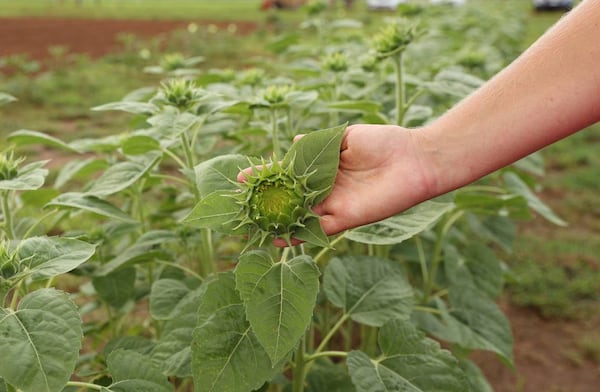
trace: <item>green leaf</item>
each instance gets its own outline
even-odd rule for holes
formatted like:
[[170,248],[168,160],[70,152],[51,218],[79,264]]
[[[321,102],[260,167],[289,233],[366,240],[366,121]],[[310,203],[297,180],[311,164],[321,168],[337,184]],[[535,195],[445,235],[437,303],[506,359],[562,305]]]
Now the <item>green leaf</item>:
[[104,347],[102,351],[103,355],[107,357],[114,351],[121,349],[134,351],[144,355],[148,355],[155,346],[155,342],[154,342],[148,338],[141,336],[131,336],[120,336],[116,338],[109,341]]
[[485,293],[491,298],[497,298],[501,293],[504,279],[502,267],[495,253],[483,244],[475,242],[464,248],[463,254],[459,254],[456,248],[448,246],[444,251],[444,264],[447,277],[452,286],[461,286],[468,285],[480,290]]
[[514,193],[522,196],[526,199],[529,206],[547,220],[559,226],[567,226],[566,222],[558,216],[544,203],[530,190],[526,183],[522,180],[513,172],[506,172],[503,176],[507,186]]
[[121,252],[117,256],[107,263],[101,266],[96,272],[95,276],[104,276],[120,268],[123,268],[138,263],[158,259],[170,259],[170,255],[159,246],[165,245],[171,242],[175,242],[179,240],[178,236],[174,232],[167,230],[155,230],[144,233],[133,245]]
[[307,182],[307,187],[311,190],[321,192],[319,196],[315,199],[314,203],[317,204],[324,200],[333,186],[338,169],[341,143],[346,127],[345,124],[331,128],[312,132],[306,135],[292,145],[284,157],[282,166],[285,167],[293,162],[293,171],[296,176],[304,176],[309,175]]
[[358,392],[367,391],[437,392],[470,392],[471,388],[457,361],[448,351],[441,349],[437,342],[427,338],[408,322],[393,319],[381,328],[378,340],[382,353],[376,360],[372,360],[364,353],[360,351],[353,351],[348,354],[347,363],[350,374]]
[[209,228],[227,234],[240,234],[244,232],[244,228],[234,229],[239,222],[231,222],[239,214],[241,207],[231,195],[229,191],[217,191],[210,194],[197,203],[192,210],[182,221],[201,228]]
[[497,354],[507,365],[512,365],[512,350],[513,340],[509,322],[495,303],[487,295],[472,287],[455,286],[450,288],[450,302],[452,306],[449,311],[442,301],[436,301],[438,310],[441,314],[440,318],[430,314],[416,313],[415,319],[423,329],[437,338],[456,344],[464,348],[491,351]]
[[131,267],[128,268],[118,269],[104,276],[97,276],[92,279],[92,283],[99,297],[111,306],[117,309],[121,308],[130,300],[134,298],[136,292],[135,288],[136,272],[135,268]]
[[148,357],[137,352],[130,350],[119,349],[112,352],[107,359],[107,367],[112,376],[113,382],[106,390],[113,392],[130,392],[134,391],[153,392],[173,392],[173,387],[169,382],[166,376],[162,375],[158,367],[150,361]]
[[471,361],[466,359],[462,359],[460,363],[461,368],[467,377],[469,383],[472,391],[479,392],[494,392],[493,388],[489,384],[485,376],[475,363]]
[[233,191],[237,189],[236,178],[241,169],[249,166],[249,161],[247,157],[237,154],[232,154],[228,155],[223,155],[210,159],[199,164],[194,167],[196,181],[196,185],[201,197],[205,197],[216,191],[225,190],[229,190]]
[[99,111],[112,111],[110,110],[122,111],[134,114],[145,114],[147,115],[155,113],[159,111],[158,107],[153,104],[145,102],[127,101],[119,101],[105,104],[94,107],[90,110]]
[[319,272],[316,265],[309,256],[299,256],[287,261],[274,262],[268,253],[261,251],[246,252],[241,256],[235,270],[236,282],[236,287],[246,307],[247,318],[260,343],[265,349],[274,364],[285,358],[296,345],[307,329],[311,321],[319,287]]
[[49,170],[41,168],[49,161],[39,161],[37,162],[33,162],[18,169],[18,173],[17,177],[7,180],[0,180],[0,190],[30,190],[37,189],[43,186],[46,177]]
[[[198,310],[207,287],[208,286],[204,284],[193,290],[188,289],[187,293],[175,303],[172,295],[172,310],[165,321],[161,329],[161,336],[151,354],[152,359],[160,363],[164,374],[176,376],[182,378],[192,376],[192,353],[191,348],[193,331],[196,326],[198,317]],[[159,295],[155,291],[168,284],[153,287],[153,296]],[[167,310],[162,310],[161,315],[165,314]],[[161,301],[163,304],[167,301]]]
[[330,360],[321,358],[316,360],[309,373],[306,378],[306,392],[348,392],[355,391],[355,389],[351,379],[347,371],[343,365],[339,364],[333,364]]
[[100,196],[106,196],[114,194],[128,188],[145,175],[159,162],[162,156],[155,154],[151,154],[140,162],[129,161],[117,163],[104,172],[103,175],[94,181],[91,187],[86,193],[91,195]]
[[193,334],[192,351],[192,364],[195,392],[245,392],[257,389],[279,372],[281,365],[272,366],[270,358],[262,346],[258,341],[247,320],[243,304],[235,288],[235,279],[233,273],[220,273],[215,281],[209,283],[205,294],[202,299],[198,314],[198,325]]
[[342,112],[359,113],[378,113],[381,108],[381,103],[375,101],[359,100],[352,100],[348,101],[341,101],[331,102],[327,104],[327,108]]
[[83,177],[88,176],[97,171],[108,167],[108,163],[103,159],[91,158],[80,160],[71,160],[64,165],[59,171],[54,184],[54,188],[60,188],[63,186],[74,177],[78,175]]
[[348,232],[346,237],[357,242],[376,245],[390,245],[397,244],[418,234],[426,230],[439,220],[443,215],[454,208],[453,203],[434,201],[430,200],[422,203],[402,213],[379,222],[363,226]]
[[41,289],[24,296],[16,310],[0,309],[0,350],[3,359],[0,363],[0,376],[11,385],[25,392],[60,392],[73,373],[81,346],[82,332],[80,316],[74,304],[65,293],[52,289]]
[[124,153],[128,155],[140,155],[156,150],[160,150],[160,143],[155,139],[151,137],[143,135],[132,135],[123,140],[121,144],[121,147]]
[[494,195],[475,193],[457,192],[454,202],[458,208],[471,212],[483,215],[486,214],[497,214],[503,216],[508,216],[515,219],[528,219],[531,215],[525,198],[519,195]]
[[8,103],[16,101],[18,99],[13,96],[3,92],[0,92],[0,106],[2,106]]
[[109,202],[92,195],[76,192],[67,192],[60,195],[49,202],[46,207],[72,208],[86,211],[116,220],[128,222],[137,222],[133,218]]
[[39,144],[74,152],[80,152],[76,149],[59,139],[42,132],[22,129],[11,133],[7,136],[8,141],[20,146],[25,145],[30,145]]
[[190,291],[189,287],[181,280],[171,279],[160,279],[153,283],[149,299],[149,309],[153,318],[157,320],[167,320],[172,318],[176,306]]
[[26,266],[30,275],[33,280],[47,279],[71,271],[91,258],[95,252],[95,245],[76,239],[71,238],[53,237],[31,237],[19,242],[17,250],[17,258],[22,266]]
[[404,276],[399,263],[377,257],[357,255],[349,255],[332,259],[325,270],[323,280],[323,288],[328,300],[335,306],[343,309],[354,321],[373,326],[380,326],[392,319],[409,319],[414,301],[412,289]]
[[294,231],[293,237],[306,242],[312,244],[323,247],[330,247],[329,241],[327,236],[324,232],[321,226],[318,218],[308,217],[304,222],[304,226],[296,229]]

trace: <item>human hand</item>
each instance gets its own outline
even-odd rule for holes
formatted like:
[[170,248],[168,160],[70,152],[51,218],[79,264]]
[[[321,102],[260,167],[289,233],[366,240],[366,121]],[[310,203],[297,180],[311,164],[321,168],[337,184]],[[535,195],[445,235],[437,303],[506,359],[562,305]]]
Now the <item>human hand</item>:
[[314,211],[321,216],[321,225],[327,235],[335,234],[344,230],[385,219],[434,196],[434,178],[430,160],[426,158],[426,152],[422,144],[420,130],[411,130],[391,125],[359,125],[348,126],[342,141],[339,168],[332,191],[322,203],[314,207]]

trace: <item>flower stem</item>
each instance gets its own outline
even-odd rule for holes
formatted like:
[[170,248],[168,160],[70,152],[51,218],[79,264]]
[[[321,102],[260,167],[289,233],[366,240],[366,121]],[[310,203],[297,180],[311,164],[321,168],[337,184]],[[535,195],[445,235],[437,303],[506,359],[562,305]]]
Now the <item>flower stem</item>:
[[396,77],[396,84],[395,89],[396,93],[396,124],[402,126],[404,120],[404,116],[407,109],[405,88],[404,79],[403,60],[402,51],[397,56],[393,56],[392,59],[393,60]]
[[272,138],[273,150],[273,154],[276,158],[281,156],[281,151],[279,141],[279,134],[277,114],[277,110],[273,108],[270,111],[271,118]]
[[306,363],[305,356],[305,337],[303,337],[298,345],[294,359],[295,365],[293,371],[293,392],[304,392],[304,386],[306,371],[305,367]]
[[4,219],[4,225],[5,233],[8,239],[14,239],[14,229],[13,224],[12,215],[9,202],[10,196],[9,190],[2,193],[2,211]]

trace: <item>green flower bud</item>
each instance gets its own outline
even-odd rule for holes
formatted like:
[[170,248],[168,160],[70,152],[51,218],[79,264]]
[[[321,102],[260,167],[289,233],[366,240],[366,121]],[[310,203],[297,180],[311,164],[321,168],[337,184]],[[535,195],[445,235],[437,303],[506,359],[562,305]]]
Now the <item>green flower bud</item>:
[[2,153],[0,155],[0,180],[10,180],[18,176],[18,166],[22,163],[25,158],[22,157],[15,159],[12,150],[9,155]]
[[160,63],[160,67],[165,71],[173,71],[179,69],[186,68],[186,59],[182,54],[178,53],[173,53],[171,54],[167,54],[163,56]]
[[281,104],[285,102],[287,94],[288,94],[294,89],[289,85],[274,85],[266,88],[262,94],[262,98],[270,104],[272,105]]
[[240,82],[244,85],[256,86],[261,84],[265,78],[265,71],[261,69],[249,69],[245,71],[240,75]]
[[161,84],[161,88],[158,94],[158,100],[163,102],[168,105],[177,107],[178,109],[185,110],[191,107],[195,103],[197,102],[200,97],[200,89],[196,88],[194,81],[185,79],[172,79]]
[[386,26],[377,34],[374,37],[372,42],[378,58],[385,58],[404,51],[409,44],[414,40],[416,33],[414,26],[408,25],[405,23],[401,23],[397,22]]
[[3,239],[0,243],[0,279],[9,279],[17,273],[17,267],[14,258],[14,253],[9,250],[8,243]]
[[298,177],[293,174],[293,164],[283,168],[277,160],[269,163],[263,162],[260,168],[254,167],[251,174],[246,175],[246,181],[240,185],[241,191],[234,195],[242,209],[240,215],[235,219],[240,222],[238,226],[248,225],[252,237],[262,242],[268,237],[280,237],[288,240],[293,237],[295,230],[304,226],[306,219],[317,217],[311,209],[316,192],[311,192],[306,185],[306,176]]
[[337,73],[346,71],[349,67],[348,62],[348,58],[344,53],[340,52],[334,52],[325,56],[322,61],[322,65],[324,69]]

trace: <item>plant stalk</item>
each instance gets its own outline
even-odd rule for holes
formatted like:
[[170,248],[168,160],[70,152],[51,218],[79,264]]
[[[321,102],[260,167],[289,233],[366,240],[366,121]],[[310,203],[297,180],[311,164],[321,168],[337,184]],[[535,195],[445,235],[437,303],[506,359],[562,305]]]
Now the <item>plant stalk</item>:
[[303,337],[298,345],[294,358],[295,365],[293,371],[293,392],[304,392],[304,387],[306,371],[305,367],[306,363],[305,358],[305,337]]
[[271,123],[272,133],[273,155],[276,157],[281,157],[281,148],[279,142],[279,133],[277,117],[277,111],[274,107],[270,109]]
[[396,102],[396,125],[402,126],[407,108],[406,101],[406,96],[404,80],[403,59],[402,51],[397,56],[393,56],[392,58],[394,66],[396,78],[395,94]]
[[4,219],[4,227],[6,236],[9,240],[15,238],[13,223],[12,214],[10,207],[10,195],[9,191],[2,192],[2,211]]
[[99,385],[84,382],[74,381],[68,381],[65,386],[68,386],[82,388],[100,391],[104,388],[103,387]]

